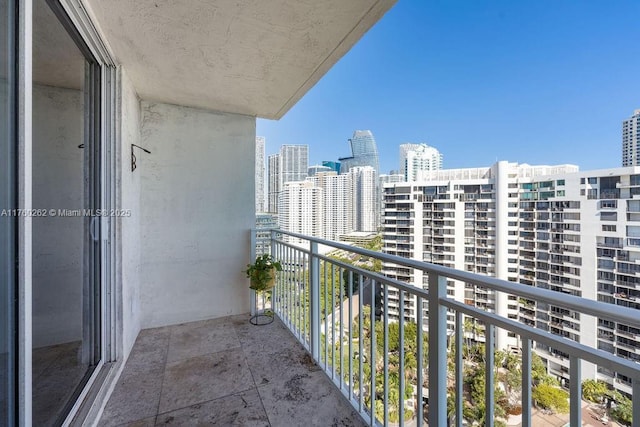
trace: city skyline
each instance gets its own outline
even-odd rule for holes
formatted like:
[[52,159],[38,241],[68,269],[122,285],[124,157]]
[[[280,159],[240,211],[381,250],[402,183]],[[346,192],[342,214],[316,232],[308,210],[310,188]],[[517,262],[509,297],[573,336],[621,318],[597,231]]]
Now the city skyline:
[[310,164],[320,164],[324,160],[335,160],[349,149],[348,139],[354,129],[370,129],[377,139],[381,174],[397,169],[397,146],[403,143],[425,143],[438,148],[444,156],[444,168],[459,168],[491,163],[501,159],[535,164],[574,163],[584,170],[620,167],[620,133],[623,121],[640,107],[640,89],[634,79],[640,72],[640,57],[628,54],[637,51],[634,41],[640,38],[640,28],[634,22],[640,8],[640,2],[626,1],[605,4],[591,1],[582,3],[558,2],[426,3],[406,1],[397,3],[370,32],[279,123],[258,119],[257,132],[267,138],[267,152],[272,153],[283,143],[304,143],[310,146]]

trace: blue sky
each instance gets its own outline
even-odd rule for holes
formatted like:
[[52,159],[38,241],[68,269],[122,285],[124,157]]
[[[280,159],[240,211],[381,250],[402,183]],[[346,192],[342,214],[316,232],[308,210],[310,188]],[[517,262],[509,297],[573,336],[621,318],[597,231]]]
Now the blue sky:
[[499,159],[536,164],[572,163],[584,170],[621,166],[621,121],[640,108],[640,0],[400,0],[280,121],[258,120],[256,134],[267,138],[267,154],[276,153],[281,144],[309,144],[311,165],[350,154],[347,140],[355,129],[370,129],[377,140],[382,173],[398,168],[398,145],[405,142],[424,142],[437,148],[444,154],[444,168],[487,166]]

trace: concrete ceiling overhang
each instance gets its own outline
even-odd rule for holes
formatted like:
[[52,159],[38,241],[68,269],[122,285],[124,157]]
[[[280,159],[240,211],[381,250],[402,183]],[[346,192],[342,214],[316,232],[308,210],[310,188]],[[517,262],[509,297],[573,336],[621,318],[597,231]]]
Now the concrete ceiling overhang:
[[85,0],[118,61],[125,68],[139,95],[144,99],[275,119],[282,117],[394,4],[395,0]]

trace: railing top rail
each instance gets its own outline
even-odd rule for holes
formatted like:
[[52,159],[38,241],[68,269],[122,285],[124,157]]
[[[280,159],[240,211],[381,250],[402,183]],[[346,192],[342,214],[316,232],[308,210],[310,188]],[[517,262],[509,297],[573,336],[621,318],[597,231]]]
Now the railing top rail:
[[280,230],[271,230],[280,234],[351,252],[383,261],[420,270],[427,273],[434,273],[451,279],[458,280],[496,291],[564,307],[585,314],[616,322],[620,322],[640,328],[640,317],[637,310],[579,297],[545,289],[538,288],[504,280],[463,271],[426,262],[370,250],[306,235]]
[[351,265],[341,261],[322,255],[318,255],[318,258],[322,260],[343,268],[349,271],[351,271],[375,281],[377,283],[389,285],[413,295],[419,296],[425,299],[428,299],[428,291],[401,281],[396,280],[375,272],[370,271],[357,266]]
[[526,337],[534,341],[539,342],[566,353],[579,356],[580,358],[623,374],[631,378],[640,379],[640,365],[635,362],[580,343],[512,320],[453,300],[448,298],[442,298],[440,301],[442,305],[453,310],[458,311],[470,316],[481,320],[485,322],[516,333],[522,337]]

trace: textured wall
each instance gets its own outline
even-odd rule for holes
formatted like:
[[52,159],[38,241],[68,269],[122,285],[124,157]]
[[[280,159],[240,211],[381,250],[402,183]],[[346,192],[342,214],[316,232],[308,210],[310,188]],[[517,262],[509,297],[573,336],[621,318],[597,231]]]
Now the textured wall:
[[141,326],[145,328],[247,312],[249,308],[248,287],[242,271],[247,263],[250,255],[249,231],[255,223],[254,198],[255,117],[214,112],[166,104],[147,103],[143,100],[141,145],[151,150],[152,154],[139,153],[138,158],[138,169],[133,173],[141,176],[141,292],[140,297],[142,312]]
[[121,92],[119,100],[122,114],[120,125],[121,146],[120,159],[121,163],[120,186],[121,190],[119,207],[131,212],[131,216],[120,217],[117,221],[120,231],[122,249],[121,254],[122,299],[123,345],[124,354],[128,354],[135,341],[140,328],[140,241],[141,233],[140,226],[141,220],[140,197],[141,192],[140,169],[132,173],[130,168],[131,156],[131,144],[140,145],[140,101],[125,71],[120,69]]

